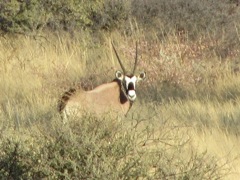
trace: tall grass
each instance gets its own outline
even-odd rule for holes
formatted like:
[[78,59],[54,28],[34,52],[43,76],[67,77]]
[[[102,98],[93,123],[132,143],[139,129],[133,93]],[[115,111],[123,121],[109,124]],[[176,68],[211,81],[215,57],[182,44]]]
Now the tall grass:
[[[115,179],[134,179],[139,178],[148,179],[212,179],[228,177],[238,177],[239,170],[237,165],[239,148],[237,140],[239,136],[239,80],[237,72],[235,72],[230,58],[222,62],[213,54],[208,58],[208,52],[200,40],[196,42],[196,47],[188,41],[181,41],[181,36],[166,36],[164,42],[158,39],[153,40],[143,33],[140,27],[131,38],[114,31],[111,35],[103,34],[101,38],[91,37],[87,32],[81,32],[79,36],[74,38],[65,33],[46,35],[35,39],[27,36],[6,36],[0,38],[0,90],[1,94],[0,99],[1,106],[0,111],[1,137],[0,170],[1,178],[59,178],[102,179],[106,178]],[[128,68],[133,64],[135,51],[135,42],[139,40],[139,58],[138,70],[146,69],[148,76],[147,80],[138,86],[138,100],[134,105],[128,117],[121,122],[106,117],[98,118],[91,116],[87,116],[80,119],[72,119],[67,126],[63,125],[61,119],[56,110],[58,99],[65,90],[71,86],[90,89],[102,83],[109,82],[113,79],[115,70],[120,68],[111,49],[111,39],[115,43],[121,57]]]

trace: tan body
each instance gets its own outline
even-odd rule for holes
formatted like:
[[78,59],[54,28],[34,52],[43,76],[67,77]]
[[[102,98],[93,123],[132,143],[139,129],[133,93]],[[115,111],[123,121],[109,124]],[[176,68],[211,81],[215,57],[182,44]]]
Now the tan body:
[[136,54],[134,66],[132,73],[128,74],[121,61],[113,45],[113,48],[116,55],[119,63],[123,71],[123,73],[120,71],[116,71],[115,76],[116,79],[110,83],[103,84],[90,91],[87,91],[71,89],[63,95],[58,106],[58,110],[62,115],[65,120],[69,116],[75,116],[80,117],[84,114],[92,114],[98,116],[107,115],[122,116],[120,117],[126,116],[136,98],[136,83],[146,78],[146,72],[141,72],[138,76],[134,75],[136,69],[137,59],[137,43],[136,46]]
[[[61,98],[66,100],[64,101],[62,100],[59,106],[63,108],[59,110],[66,116],[73,115],[78,116],[82,116],[82,114],[86,113],[90,113],[97,116],[108,115],[121,116],[126,115],[129,110],[131,106],[130,102],[124,94],[122,90],[121,91],[121,86],[119,82],[115,81],[113,81],[113,82],[105,84],[103,84],[90,91],[84,91],[82,90],[76,91],[70,95],[69,94],[69,98]],[[66,95],[68,93],[65,93],[65,97]]]

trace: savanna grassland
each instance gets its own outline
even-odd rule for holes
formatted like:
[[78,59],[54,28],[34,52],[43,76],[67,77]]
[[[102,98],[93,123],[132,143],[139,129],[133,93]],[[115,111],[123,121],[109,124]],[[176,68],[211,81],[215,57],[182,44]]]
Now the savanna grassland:
[[[69,0],[59,1],[22,1],[0,2],[0,128],[1,132],[0,137],[0,179],[7,179],[195,179],[240,179],[240,173],[240,50],[240,5],[238,0],[219,1],[205,0],[200,2],[196,0],[148,0],[114,1],[92,0],[87,3]],[[62,94],[71,87],[89,90],[102,83],[110,82],[114,79],[115,71],[120,69],[110,42],[113,41],[124,64],[129,70],[133,66],[135,51],[135,42],[138,41],[139,56],[138,71],[146,70],[147,76],[146,80],[137,86],[138,98],[127,117],[121,120],[108,117],[85,116],[81,118],[70,118],[68,123],[64,125],[57,109],[57,104]]]

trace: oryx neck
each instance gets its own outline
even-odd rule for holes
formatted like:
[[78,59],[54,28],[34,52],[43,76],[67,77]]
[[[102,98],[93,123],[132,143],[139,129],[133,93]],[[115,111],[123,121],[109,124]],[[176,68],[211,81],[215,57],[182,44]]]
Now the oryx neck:
[[128,97],[127,94],[126,89],[124,87],[123,83],[117,79],[114,79],[113,81],[118,83],[119,88],[120,92],[120,98],[119,96],[121,104],[123,104],[127,102],[127,101],[131,102]]

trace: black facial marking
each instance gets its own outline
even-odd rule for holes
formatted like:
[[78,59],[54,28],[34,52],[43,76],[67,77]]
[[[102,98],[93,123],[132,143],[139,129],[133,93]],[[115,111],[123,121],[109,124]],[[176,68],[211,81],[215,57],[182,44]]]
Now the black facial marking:
[[128,100],[123,91],[121,89],[120,92],[120,103],[123,104],[127,102]]
[[130,90],[134,90],[134,85],[131,81],[128,85],[128,92]]
[[[123,82],[119,81],[121,80],[115,79],[113,81],[118,83],[118,84],[120,88],[120,98],[119,96],[120,100],[120,103],[123,104],[127,102],[128,100],[126,96],[125,97],[125,93],[124,93],[122,88],[120,87],[122,86],[121,83]],[[123,86],[125,87],[125,85]],[[124,89],[125,92],[125,88]]]
[[132,74],[128,74],[130,75],[126,75],[127,77],[131,78],[135,75]]

